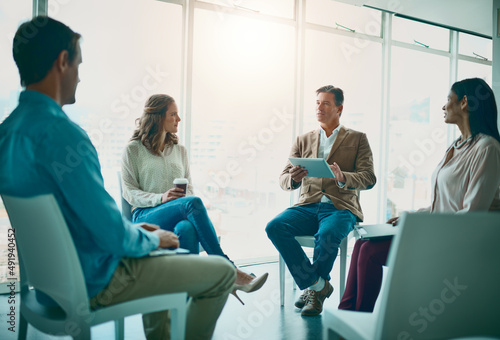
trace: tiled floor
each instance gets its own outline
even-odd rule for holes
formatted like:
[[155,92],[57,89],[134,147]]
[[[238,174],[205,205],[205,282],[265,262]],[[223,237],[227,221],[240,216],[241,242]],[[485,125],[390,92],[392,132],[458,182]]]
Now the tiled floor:
[[[230,296],[217,325],[213,340],[241,340],[248,339],[271,340],[284,339],[289,340],[322,339],[322,316],[312,317],[302,317],[299,310],[293,306],[293,302],[301,291],[292,289],[292,279],[287,270],[286,285],[285,306],[281,308],[279,300],[279,279],[277,263],[272,263],[245,267],[245,270],[259,275],[265,272],[269,273],[268,281],[261,290],[250,294],[243,293],[239,294],[246,305],[241,305],[234,297]],[[142,329],[142,321],[139,314],[126,319],[125,328],[126,340],[140,340],[145,339]],[[8,332],[6,320],[8,307],[6,295],[1,295],[0,300],[0,339],[17,339],[17,333]],[[107,340],[113,338],[113,325],[109,323],[92,328],[93,340]],[[336,289],[331,297],[324,302],[326,306],[338,306],[339,296],[337,289],[338,285],[338,263],[336,263],[332,273],[332,283]],[[41,333],[30,326],[28,333],[28,340],[55,339],[71,339],[68,337],[52,337]]]

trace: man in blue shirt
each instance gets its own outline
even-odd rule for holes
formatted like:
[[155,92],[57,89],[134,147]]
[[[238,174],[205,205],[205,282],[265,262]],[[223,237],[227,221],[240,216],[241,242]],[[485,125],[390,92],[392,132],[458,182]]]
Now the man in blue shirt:
[[[79,80],[78,69],[82,59],[79,41],[80,35],[62,23],[47,17],[36,17],[20,26],[14,38],[13,55],[19,70],[22,85],[26,90],[20,94],[18,106],[0,126],[0,193],[15,196],[32,196],[51,192],[56,199],[66,220],[80,259],[91,303],[94,307],[113,304],[146,296],[186,290],[192,298],[189,303],[186,335],[188,339],[209,339],[235,280],[235,270],[229,261],[217,256],[201,257],[193,255],[181,256],[143,257],[156,248],[178,247],[179,243],[176,235],[150,224],[134,225],[123,219],[114,201],[104,188],[97,153],[85,131],[71,121],[63,111],[61,106],[74,103],[77,84]],[[162,312],[142,316],[147,339],[169,339],[168,312]]]

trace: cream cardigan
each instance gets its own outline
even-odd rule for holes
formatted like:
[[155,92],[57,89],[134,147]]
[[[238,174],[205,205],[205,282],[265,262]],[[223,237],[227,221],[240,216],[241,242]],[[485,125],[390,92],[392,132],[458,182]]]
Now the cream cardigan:
[[477,211],[500,210],[500,143],[490,136],[479,134],[472,143],[467,143],[459,148],[451,147],[436,168],[432,176],[432,206],[426,209],[421,209],[436,212],[460,212]]
[[184,177],[188,179],[187,195],[193,195],[193,190],[186,148],[184,146],[177,144],[165,148],[161,156],[155,155],[148,150],[140,141],[134,140],[129,143],[123,153],[122,158],[122,183],[123,197],[133,208],[138,207],[154,207],[160,205],[162,194],[174,187],[173,182],[174,179]]

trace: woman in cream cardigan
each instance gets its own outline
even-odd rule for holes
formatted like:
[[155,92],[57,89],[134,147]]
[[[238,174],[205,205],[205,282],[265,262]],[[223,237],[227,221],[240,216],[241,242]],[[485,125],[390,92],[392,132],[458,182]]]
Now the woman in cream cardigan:
[[[178,143],[178,138],[175,134],[178,130],[178,125],[181,120],[177,111],[177,106],[173,98],[164,94],[158,94],[150,97],[146,102],[143,114],[137,121],[138,126],[124,152],[122,158],[122,175],[123,197],[132,207],[132,218],[134,223],[145,222],[156,224],[163,229],[175,232],[179,238],[180,247],[188,249],[192,253],[198,254],[199,242],[209,255],[219,255],[229,259],[221,249],[213,226],[207,214],[206,208],[200,198],[193,195],[193,190],[186,148]],[[257,291],[266,281],[268,273],[256,278],[236,268],[237,274],[235,288],[247,292]],[[174,187],[173,182],[174,178],[187,178],[189,183],[185,194],[182,189]]]
[[[493,92],[484,80],[477,78],[471,78],[454,83],[449,93],[447,102],[443,107],[445,123],[458,125],[461,135],[448,149],[432,175],[432,187],[431,206],[418,210],[433,212],[458,212],[500,210],[500,138],[497,125],[497,108]],[[382,267],[386,262],[391,240],[367,241],[358,240],[354,247],[345,291],[338,309],[372,312],[381,287],[382,277]],[[388,223],[397,224],[397,218],[391,218]]]

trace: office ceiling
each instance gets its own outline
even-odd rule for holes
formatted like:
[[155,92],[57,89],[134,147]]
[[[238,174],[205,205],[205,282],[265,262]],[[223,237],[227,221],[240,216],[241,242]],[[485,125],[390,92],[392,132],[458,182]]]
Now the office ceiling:
[[486,36],[491,37],[493,29],[492,24],[493,16],[492,12],[493,6],[493,0],[334,0],[341,2],[352,4],[357,6],[361,6],[365,5],[393,12],[426,21],[447,26],[452,27]]

